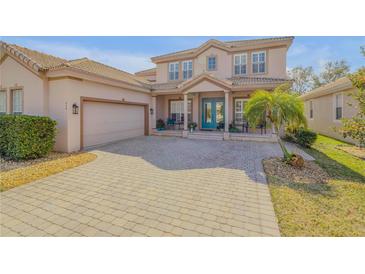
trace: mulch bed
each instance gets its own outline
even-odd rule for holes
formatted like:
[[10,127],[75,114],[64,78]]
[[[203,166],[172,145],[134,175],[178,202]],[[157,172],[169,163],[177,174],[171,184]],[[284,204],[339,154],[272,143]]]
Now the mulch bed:
[[337,148],[350,154],[356,157],[363,159],[365,159],[365,148],[361,148],[354,146],[338,146],[335,148]]
[[43,162],[48,161],[54,160],[62,158],[73,155],[69,153],[51,152],[48,156],[41,158],[29,160],[17,161],[6,160],[6,159],[0,157],[0,171],[6,171],[32,165]]
[[273,158],[265,159],[263,162],[264,169],[266,174],[273,177],[283,179],[288,182],[301,183],[311,184],[316,183],[326,183],[329,178],[328,174],[318,165],[313,161],[305,161],[303,168],[297,168],[290,165],[286,163],[280,158],[276,157],[277,158]]
[[[66,154],[61,155],[53,155],[46,158],[39,159],[35,161],[19,162],[13,162],[9,164],[8,168],[12,167],[12,169],[4,171],[0,171],[0,192],[43,178],[63,171],[72,168],[85,164],[92,161],[96,159],[96,155],[92,153],[82,153]],[[15,169],[16,164],[20,164],[16,167]]]

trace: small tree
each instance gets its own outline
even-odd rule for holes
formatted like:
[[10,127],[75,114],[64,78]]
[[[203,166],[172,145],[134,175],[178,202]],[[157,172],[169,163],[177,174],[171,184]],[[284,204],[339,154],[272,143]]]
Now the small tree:
[[255,126],[262,121],[263,114],[265,114],[267,119],[271,122],[273,126],[278,139],[279,144],[283,152],[284,158],[285,160],[290,161],[293,155],[288,151],[280,137],[279,133],[282,128],[289,125],[306,125],[306,119],[304,115],[304,106],[302,101],[295,95],[283,91],[282,87],[278,87],[272,93],[264,90],[257,90],[248,101],[245,107],[245,114],[250,124]]
[[363,68],[351,75],[349,77],[352,82],[354,87],[358,88],[358,92],[352,94],[353,98],[358,102],[359,107],[359,111],[354,117],[350,118],[346,118],[342,119],[342,127],[339,131],[343,134],[344,138],[349,137],[359,142],[360,147],[365,147],[365,68]]

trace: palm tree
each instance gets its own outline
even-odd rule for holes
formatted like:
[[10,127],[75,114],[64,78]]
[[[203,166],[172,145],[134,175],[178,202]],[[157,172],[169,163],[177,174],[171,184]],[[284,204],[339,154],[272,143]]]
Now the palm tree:
[[262,122],[264,116],[270,121],[277,136],[279,144],[283,152],[285,160],[290,160],[292,155],[285,146],[279,135],[280,130],[285,126],[290,126],[297,125],[295,126],[306,125],[306,119],[304,115],[304,106],[302,101],[297,96],[282,89],[282,87],[278,87],[272,93],[265,90],[257,90],[248,101],[245,107],[245,114],[249,123],[255,126]]

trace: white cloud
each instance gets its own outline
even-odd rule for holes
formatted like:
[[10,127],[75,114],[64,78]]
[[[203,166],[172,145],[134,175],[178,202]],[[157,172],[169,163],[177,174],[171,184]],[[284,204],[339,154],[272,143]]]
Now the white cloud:
[[28,41],[26,46],[32,49],[36,50],[59,57],[70,60],[71,59],[78,59],[84,57],[103,63],[107,65],[115,67],[126,71],[132,73],[142,70],[154,67],[154,64],[150,60],[150,56],[145,55],[136,53],[129,53],[116,50],[106,50],[98,48],[87,48],[79,45],[71,44],[52,43],[48,42],[32,41]]
[[301,55],[307,52],[308,52],[308,47],[302,44],[297,44],[295,45],[289,49],[288,56],[292,57],[295,56]]

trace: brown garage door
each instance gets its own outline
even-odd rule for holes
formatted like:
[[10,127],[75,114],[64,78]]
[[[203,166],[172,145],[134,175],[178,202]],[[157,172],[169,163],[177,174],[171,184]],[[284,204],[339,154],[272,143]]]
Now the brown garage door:
[[142,105],[139,105],[122,102],[107,102],[95,100],[84,100],[82,110],[82,145],[84,147],[88,147],[125,139],[145,135],[146,131],[146,107]]

